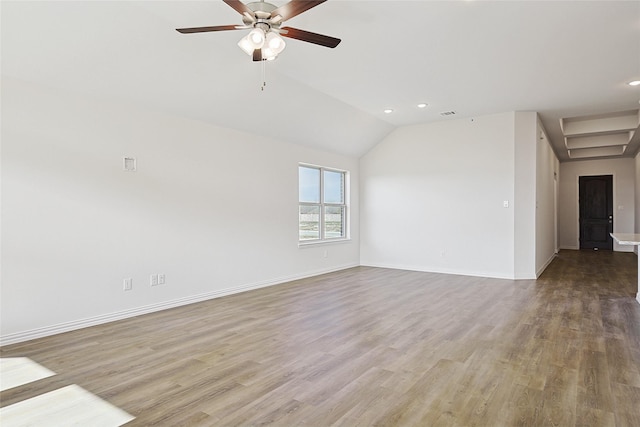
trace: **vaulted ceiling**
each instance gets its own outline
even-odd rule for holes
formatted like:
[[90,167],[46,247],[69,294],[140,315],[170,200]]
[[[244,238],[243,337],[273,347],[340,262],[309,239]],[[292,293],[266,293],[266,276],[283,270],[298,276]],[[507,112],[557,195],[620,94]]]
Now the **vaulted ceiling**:
[[[640,87],[626,84],[640,78],[640,1],[402,1],[330,0],[286,22],[292,26],[343,39],[335,50],[287,39],[287,48],[276,61],[265,64],[266,86],[262,91],[262,64],[253,62],[236,45],[245,32],[235,31],[183,35],[176,28],[242,23],[240,14],[221,1],[155,1],[1,2],[2,75],[111,101],[127,103],[296,143],[360,157],[396,127],[510,111],[538,111],[549,139],[561,161],[601,157],[631,157],[639,150],[638,115]],[[286,1],[273,0],[278,7]]]

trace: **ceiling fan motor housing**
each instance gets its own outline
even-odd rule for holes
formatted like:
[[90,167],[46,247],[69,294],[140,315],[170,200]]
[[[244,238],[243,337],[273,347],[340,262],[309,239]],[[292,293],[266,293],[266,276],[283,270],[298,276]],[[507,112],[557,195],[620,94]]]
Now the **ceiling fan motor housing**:
[[[243,15],[243,23],[248,26],[258,26],[258,24],[264,24],[270,28],[275,25],[269,22],[272,13],[277,7],[271,3],[263,2],[253,2],[246,5],[253,13],[255,21],[250,20],[248,17]],[[260,27],[265,30],[262,25]]]

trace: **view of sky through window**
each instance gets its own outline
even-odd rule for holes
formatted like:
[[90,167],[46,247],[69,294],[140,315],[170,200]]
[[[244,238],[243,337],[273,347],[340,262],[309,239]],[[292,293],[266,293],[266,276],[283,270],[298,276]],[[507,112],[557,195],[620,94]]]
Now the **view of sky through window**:
[[316,203],[320,203],[320,170],[315,168],[304,167],[300,166],[299,169],[299,202]]
[[324,203],[344,203],[343,187],[343,180],[344,174],[340,172],[330,171],[324,171]]

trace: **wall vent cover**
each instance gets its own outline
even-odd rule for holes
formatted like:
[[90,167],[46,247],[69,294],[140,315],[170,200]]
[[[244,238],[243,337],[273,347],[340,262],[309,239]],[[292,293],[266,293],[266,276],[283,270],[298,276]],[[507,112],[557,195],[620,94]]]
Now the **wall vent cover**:
[[132,157],[124,157],[123,160],[123,167],[124,171],[136,171],[136,159]]

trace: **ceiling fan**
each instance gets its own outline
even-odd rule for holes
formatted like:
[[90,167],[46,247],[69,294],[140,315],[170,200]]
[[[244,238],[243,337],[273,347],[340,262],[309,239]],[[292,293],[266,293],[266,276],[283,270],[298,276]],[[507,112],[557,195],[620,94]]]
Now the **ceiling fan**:
[[278,7],[263,0],[246,4],[238,0],[222,0],[227,4],[242,15],[243,25],[227,25],[176,29],[181,33],[186,34],[206,32],[251,29],[248,35],[242,38],[238,44],[240,48],[253,58],[254,61],[274,60],[284,49],[286,45],[282,37],[287,37],[331,48],[335,48],[341,41],[340,39],[299,29],[291,27],[281,27],[282,23],[326,1],[327,0],[293,0],[282,6]]

